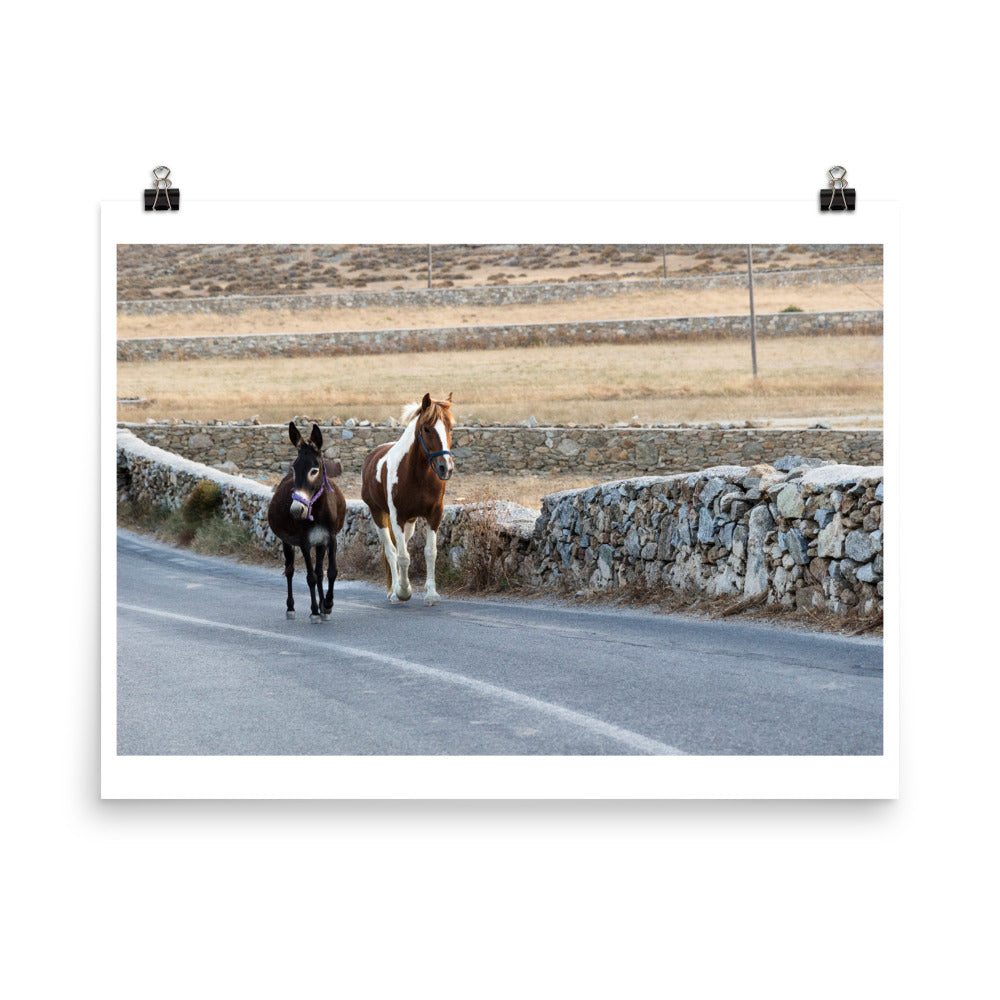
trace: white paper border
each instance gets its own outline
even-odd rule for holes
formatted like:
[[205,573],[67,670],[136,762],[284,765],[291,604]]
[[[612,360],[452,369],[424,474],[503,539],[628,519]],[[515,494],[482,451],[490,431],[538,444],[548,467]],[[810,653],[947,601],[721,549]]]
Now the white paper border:
[[[201,202],[185,199],[179,212],[146,213],[138,196],[135,201],[101,203],[101,798],[208,799],[433,799],[894,798],[898,796],[900,643],[898,473],[900,405],[899,210],[894,202],[860,202],[855,213],[819,213],[817,202],[502,201]],[[116,245],[123,243],[569,243],[880,243],[884,245],[885,506],[884,753],[877,757],[141,757],[116,755],[116,511],[115,507]]]

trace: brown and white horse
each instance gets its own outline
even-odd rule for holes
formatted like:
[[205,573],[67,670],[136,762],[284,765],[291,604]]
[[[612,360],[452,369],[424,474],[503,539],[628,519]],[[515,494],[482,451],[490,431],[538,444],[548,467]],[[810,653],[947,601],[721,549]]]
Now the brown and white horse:
[[446,483],[455,470],[451,450],[451,434],[454,421],[451,411],[451,393],[445,401],[434,401],[427,393],[420,404],[413,404],[404,410],[401,418],[407,427],[398,442],[378,446],[366,457],[363,467],[362,498],[368,506],[382,541],[387,593],[390,601],[408,601],[412,593],[408,572],[410,560],[408,546],[418,518],[424,518],[427,526],[425,557],[427,569],[425,605],[440,603],[435,581],[437,532],[443,514]]
[[[311,622],[329,620],[334,601],[333,592],[337,571],[337,536],[345,521],[346,501],[342,492],[331,480],[343,470],[340,461],[324,458],[322,451],[323,440],[319,426],[314,423],[309,441],[302,438],[293,421],[289,423],[289,439],[299,451],[288,473],[275,489],[268,510],[268,525],[282,543],[287,581],[286,618],[295,619],[292,585],[295,546],[302,549],[311,599]],[[328,590],[323,596],[324,561],[328,551],[329,555]],[[311,557],[314,548],[316,557],[315,570]]]

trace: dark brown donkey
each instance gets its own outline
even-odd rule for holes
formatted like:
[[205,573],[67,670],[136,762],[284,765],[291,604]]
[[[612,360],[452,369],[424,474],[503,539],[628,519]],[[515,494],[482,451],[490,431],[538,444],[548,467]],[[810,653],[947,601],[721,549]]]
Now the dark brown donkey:
[[408,573],[410,560],[407,547],[419,517],[425,519],[427,526],[425,556],[427,569],[425,604],[432,605],[440,602],[435,581],[437,534],[444,510],[445,483],[455,471],[451,451],[451,433],[454,421],[451,411],[451,393],[445,401],[435,401],[426,393],[421,404],[413,404],[404,410],[401,418],[407,427],[398,442],[378,446],[366,457],[363,467],[362,498],[368,506],[383,544],[387,594],[390,601],[408,601],[412,593]]
[[[309,441],[302,438],[293,421],[289,423],[289,439],[299,451],[288,473],[276,488],[268,509],[268,525],[283,545],[288,592],[286,606],[288,619],[295,619],[292,585],[294,566],[295,547],[302,548],[311,600],[310,622],[329,621],[333,605],[334,582],[337,576],[337,535],[343,526],[346,514],[346,501],[340,488],[331,480],[342,472],[341,461],[324,458],[322,452],[323,439],[319,426],[314,423]],[[324,559],[329,552],[329,585],[325,598],[323,594]],[[316,555],[315,570],[310,553],[313,548]]]

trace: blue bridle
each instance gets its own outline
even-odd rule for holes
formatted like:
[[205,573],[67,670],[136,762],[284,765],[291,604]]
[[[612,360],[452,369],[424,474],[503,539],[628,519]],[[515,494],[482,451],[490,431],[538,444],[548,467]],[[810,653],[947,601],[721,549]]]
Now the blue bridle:
[[443,455],[451,455],[451,451],[447,449],[443,449],[438,451],[432,452],[429,451],[423,439],[422,432],[423,428],[418,428],[417,437],[428,459],[431,467],[442,481],[445,479],[439,475],[433,465],[433,459]]

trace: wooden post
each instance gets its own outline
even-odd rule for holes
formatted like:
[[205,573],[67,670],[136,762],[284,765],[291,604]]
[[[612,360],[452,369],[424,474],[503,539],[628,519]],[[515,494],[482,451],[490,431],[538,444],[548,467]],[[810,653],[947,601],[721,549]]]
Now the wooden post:
[[427,245],[427,287],[429,290],[432,286],[432,256],[431,245]]
[[757,378],[756,336],[755,338],[755,317],[753,289],[752,254],[751,245],[747,245],[747,251],[749,286],[750,312],[751,324],[751,341],[752,361],[753,377]]
[[665,251],[665,245],[662,245],[662,258],[663,274],[663,278],[666,279],[667,277],[666,254]]

